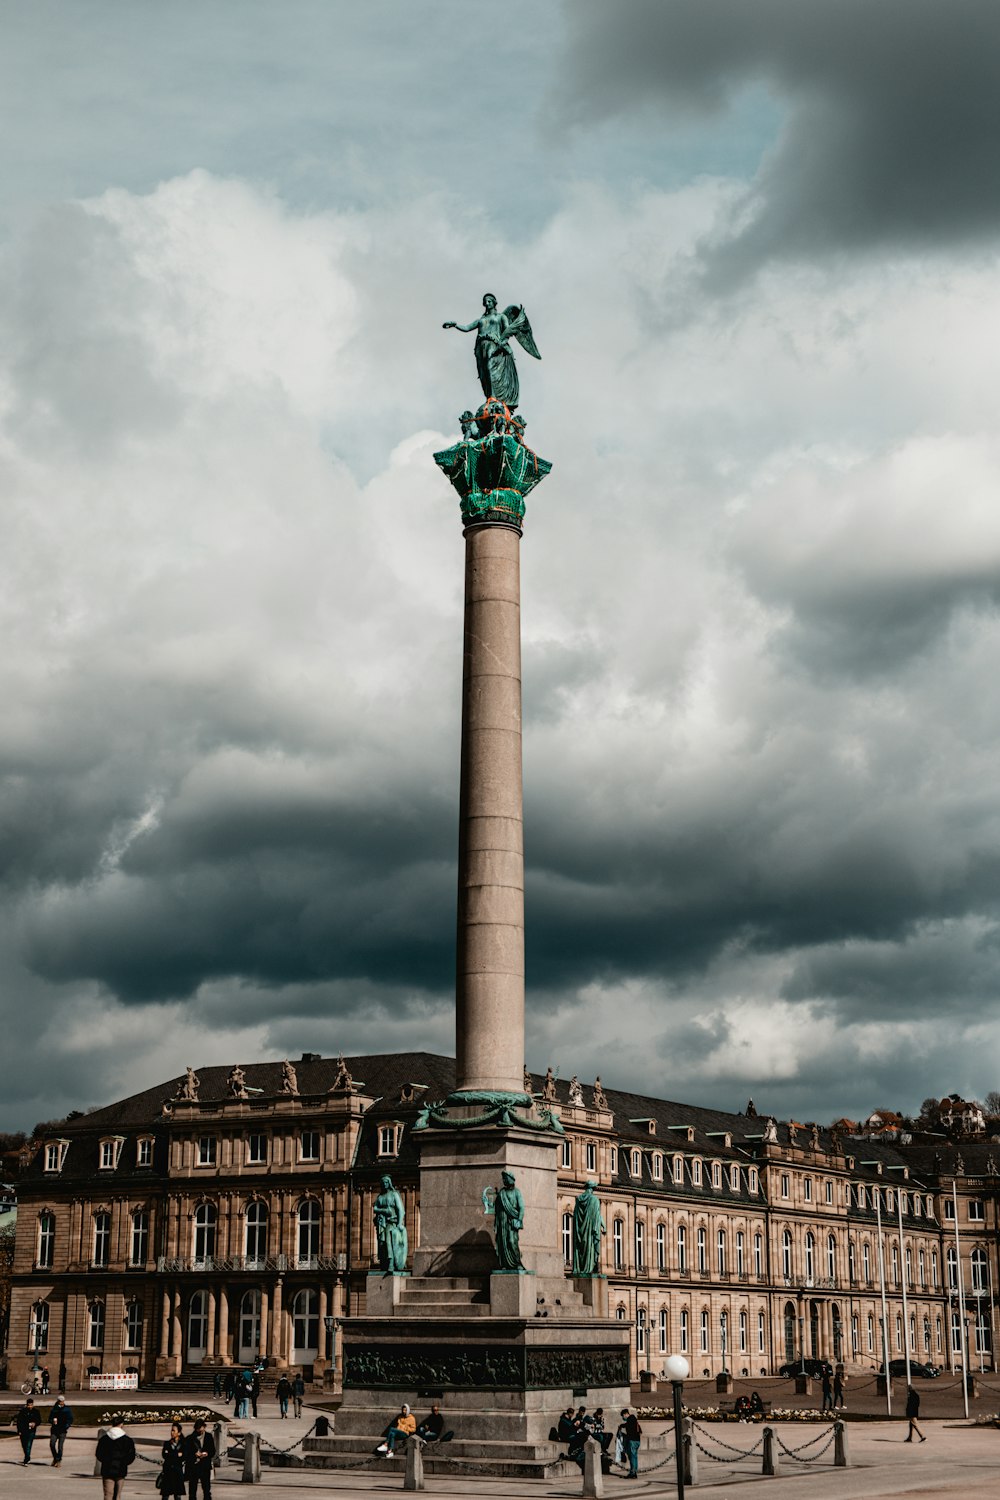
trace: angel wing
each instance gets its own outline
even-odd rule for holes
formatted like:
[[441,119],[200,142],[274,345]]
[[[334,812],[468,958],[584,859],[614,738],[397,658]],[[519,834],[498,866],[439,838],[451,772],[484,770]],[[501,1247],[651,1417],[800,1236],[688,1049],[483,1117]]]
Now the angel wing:
[[513,336],[530,356],[540,360],[541,356],[534,339],[530,323],[522,306],[512,305],[504,310],[504,316],[508,323],[507,336]]

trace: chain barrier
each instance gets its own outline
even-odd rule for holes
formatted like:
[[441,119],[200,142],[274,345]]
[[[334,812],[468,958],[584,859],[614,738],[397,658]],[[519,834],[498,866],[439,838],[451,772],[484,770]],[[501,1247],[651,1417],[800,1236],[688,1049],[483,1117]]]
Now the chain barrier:
[[[645,1465],[641,1471],[644,1476],[655,1472],[675,1460],[676,1452],[676,1448],[654,1465]],[[623,1463],[622,1467],[626,1467]]]
[[304,1434],[298,1439],[291,1444],[285,1447],[279,1447],[271,1442],[261,1434],[260,1436],[260,1442],[262,1446],[266,1446],[271,1451],[282,1454],[290,1453],[304,1442],[315,1431],[318,1424],[314,1422],[313,1426]]
[[[764,1442],[763,1436],[752,1449],[746,1450],[736,1447],[719,1438],[713,1433],[710,1440],[740,1458],[748,1458],[755,1455],[763,1450]],[[692,1437],[698,1450],[711,1460],[722,1462],[729,1462],[728,1458],[713,1453],[704,1447],[695,1434],[696,1432],[707,1437],[703,1430],[692,1427]]]
[[[834,1443],[835,1433],[831,1429],[827,1436],[822,1434],[811,1442],[803,1445],[797,1449],[791,1449],[783,1442],[779,1434],[775,1430],[774,1437],[780,1450],[788,1457],[799,1463],[806,1464],[812,1462],[817,1462]],[[825,1436],[826,1440],[819,1452],[806,1458],[800,1456],[807,1449],[815,1446]]]

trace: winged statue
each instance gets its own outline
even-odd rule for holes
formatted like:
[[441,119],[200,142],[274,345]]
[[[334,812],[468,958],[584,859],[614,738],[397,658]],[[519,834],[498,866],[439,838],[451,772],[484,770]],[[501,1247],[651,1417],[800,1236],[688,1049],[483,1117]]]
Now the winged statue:
[[532,358],[541,359],[534,339],[530,323],[522,306],[512,304],[500,312],[495,295],[488,293],[483,296],[483,314],[467,325],[445,321],[443,328],[476,333],[475,356],[478,376],[486,399],[497,398],[511,411],[517,407],[519,399],[519,383],[516,365],[509,342],[513,337]]

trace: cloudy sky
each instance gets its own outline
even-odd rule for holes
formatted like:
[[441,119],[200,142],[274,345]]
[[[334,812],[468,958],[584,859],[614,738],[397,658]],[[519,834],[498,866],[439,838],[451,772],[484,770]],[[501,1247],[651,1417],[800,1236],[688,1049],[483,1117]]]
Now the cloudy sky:
[[476,395],[472,342],[439,326],[474,317],[485,289],[527,305],[544,362],[522,361],[522,410],[553,475],[529,502],[523,568],[530,1065],[707,1103],[822,1119],[1000,1086],[1000,776],[1000,436],[1000,8],[984,0],[641,0],[476,6],[464,0],[2,0],[0,191],[0,978],[4,1055],[0,1124],[14,1128],[178,1075],[183,1066],[336,1050],[451,1049],[463,541],[454,497],[430,460]]

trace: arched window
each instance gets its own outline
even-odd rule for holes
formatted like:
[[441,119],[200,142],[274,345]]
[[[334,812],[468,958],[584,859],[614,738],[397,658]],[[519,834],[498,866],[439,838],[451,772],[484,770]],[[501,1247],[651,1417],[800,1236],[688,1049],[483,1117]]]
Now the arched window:
[[786,1228],[782,1233],[781,1239],[782,1255],[782,1273],[787,1282],[792,1278],[792,1238],[790,1230]]
[[212,1203],[201,1203],[195,1211],[194,1220],[194,1236],[193,1255],[195,1260],[203,1265],[214,1258],[216,1242],[217,1210]]
[[620,1321],[625,1321],[627,1317],[627,1311],[624,1305],[619,1303],[616,1309],[616,1319]]
[[661,1308],[658,1316],[659,1350],[660,1354],[666,1354],[668,1350],[668,1338],[669,1334],[668,1313],[665,1308]]
[[857,1277],[856,1256],[856,1249],[855,1242],[849,1238],[848,1241],[848,1266],[849,1278],[852,1284],[856,1281]]
[[726,1232],[724,1228],[719,1228],[717,1235],[717,1267],[719,1276],[722,1277],[726,1275],[727,1269],[727,1255]]
[[697,1230],[697,1268],[700,1273],[708,1271],[707,1254],[707,1237],[705,1227],[699,1227]]
[[680,1352],[685,1353],[689,1352],[690,1336],[690,1315],[688,1309],[682,1309],[680,1313]]
[[645,1225],[643,1220],[637,1217],[635,1223],[635,1259],[636,1269],[640,1271],[645,1268]]
[[835,1281],[837,1274],[837,1243],[836,1238],[831,1232],[827,1239],[827,1274],[831,1281]]
[[875,1347],[874,1328],[874,1316],[871,1314],[867,1314],[867,1349],[869,1353],[873,1352]]
[[241,1299],[238,1322],[239,1362],[244,1363],[253,1360],[260,1351],[261,1317],[261,1295],[258,1288],[246,1292]]
[[815,1238],[812,1232],[808,1231],[805,1238],[805,1273],[807,1281],[811,1283],[814,1279],[815,1273]]
[[142,1209],[138,1209],[131,1215],[131,1226],[129,1252],[129,1264],[134,1267],[145,1266],[148,1254],[149,1230],[149,1220],[148,1213]]
[[29,1333],[29,1352],[45,1352],[48,1347],[49,1319],[49,1303],[43,1300],[34,1303],[31,1309]]
[[871,1279],[871,1267],[870,1244],[866,1239],[862,1244],[862,1256],[863,1278],[866,1283],[870,1283]]
[[104,1345],[105,1321],[105,1306],[103,1301],[95,1300],[88,1305],[87,1350],[102,1350]]
[[764,1353],[766,1348],[766,1323],[765,1312],[759,1309],[757,1320],[757,1344],[759,1353]]
[[710,1335],[709,1314],[708,1310],[702,1310],[700,1317],[700,1353],[708,1354],[710,1347]]
[[638,1355],[644,1355],[646,1351],[647,1329],[647,1310],[643,1307],[639,1307],[637,1313],[637,1342],[636,1346]]
[[947,1284],[949,1288],[956,1288],[958,1284],[958,1267],[956,1249],[952,1246],[948,1246],[946,1257],[947,1269]]
[[897,1242],[893,1242],[891,1246],[891,1273],[894,1284],[898,1285],[900,1268],[899,1249]]
[[141,1302],[133,1300],[126,1303],[125,1322],[125,1349],[131,1351],[139,1350],[142,1346],[143,1324],[143,1310]]
[[208,1313],[208,1299],[206,1290],[197,1290],[191,1297],[189,1305],[187,1359],[197,1361],[203,1360],[207,1347]]
[[857,1358],[860,1352],[860,1346],[859,1339],[860,1335],[859,1324],[859,1317],[854,1313],[851,1318],[851,1325],[852,1347],[853,1356]]
[[92,1265],[96,1268],[106,1268],[109,1263],[111,1224],[110,1213],[100,1211],[94,1215],[93,1224],[93,1252]]
[[743,1231],[737,1231],[736,1236],[736,1271],[738,1276],[741,1280],[745,1279],[746,1274],[745,1255],[745,1235]]
[[50,1211],[44,1211],[39,1215],[38,1226],[37,1257],[37,1265],[39,1269],[49,1269],[53,1267],[55,1238],[55,1217]]
[[988,1280],[987,1257],[985,1250],[977,1247],[971,1253],[971,1286],[974,1291],[981,1292],[987,1290]]
[[622,1270],[624,1263],[624,1221],[618,1217],[613,1220],[612,1233],[613,1266],[615,1270]]
[[913,1286],[913,1259],[911,1247],[907,1246],[905,1250],[905,1266],[906,1282],[909,1288]]
[[320,1224],[321,1212],[319,1203],[311,1199],[307,1199],[300,1204],[298,1212],[298,1240],[297,1263],[299,1269],[314,1269],[318,1267],[320,1252]]
[[925,1354],[929,1355],[931,1351],[931,1326],[929,1316],[923,1317],[923,1342]]
[[924,1249],[920,1248],[918,1252],[918,1268],[919,1282],[921,1287],[926,1286],[926,1258]]
[[739,1313],[739,1351],[746,1354],[748,1347],[748,1317],[746,1309],[741,1309]]
[[656,1248],[657,1268],[660,1272],[666,1270],[667,1264],[666,1241],[666,1226],[661,1222],[656,1225]]
[[895,1319],[895,1346],[897,1351],[901,1351],[903,1347],[902,1336],[903,1338],[903,1330],[902,1317],[898,1314]]
[[763,1240],[760,1232],[755,1232],[753,1241],[754,1249],[754,1275],[759,1280],[763,1278]]
[[265,1264],[267,1256],[268,1226],[268,1209],[266,1204],[259,1200],[254,1200],[247,1204],[245,1216],[245,1235],[244,1250],[247,1269],[261,1269]]
[[297,1364],[310,1363],[317,1357],[319,1346],[319,1305],[317,1292],[310,1287],[299,1291],[293,1300],[292,1307],[293,1342],[292,1363]]
[[677,1246],[678,1268],[679,1272],[683,1274],[687,1272],[686,1235],[686,1228],[682,1223],[677,1230]]
[[931,1282],[932,1288],[938,1287],[938,1256],[936,1250],[931,1250]]
[[796,1358],[796,1312],[795,1305],[791,1302],[786,1302],[783,1316],[785,1351],[785,1359],[789,1364]]
[[562,1212],[562,1245],[564,1262],[565,1266],[571,1266],[573,1261],[573,1214],[569,1212]]

